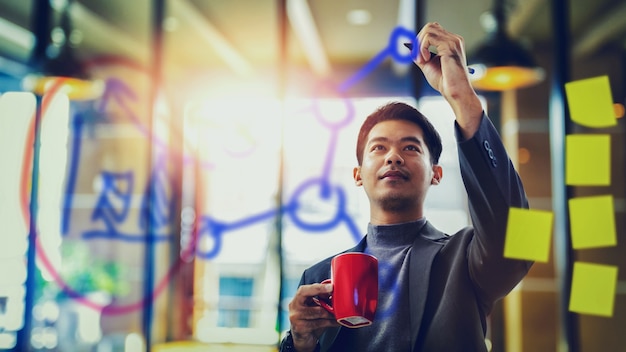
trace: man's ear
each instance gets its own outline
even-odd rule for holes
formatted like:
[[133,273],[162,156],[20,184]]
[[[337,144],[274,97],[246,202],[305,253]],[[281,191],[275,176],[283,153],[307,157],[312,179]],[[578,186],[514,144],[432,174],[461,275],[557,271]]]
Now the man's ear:
[[361,167],[359,166],[353,168],[353,176],[355,183],[356,186],[362,186],[363,183],[361,178],[360,171]]
[[443,176],[443,171],[441,166],[439,165],[433,165],[433,176],[431,180],[431,185],[437,185],[440,183]]

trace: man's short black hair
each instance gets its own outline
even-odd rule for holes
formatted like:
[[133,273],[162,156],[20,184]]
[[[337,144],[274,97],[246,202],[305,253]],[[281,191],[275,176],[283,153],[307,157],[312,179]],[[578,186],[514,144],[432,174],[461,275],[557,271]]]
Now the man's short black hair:
[[391,102],[380,107],[366,118],[361,127],[358,136],[356,150],[356,155],[359,167],[362,163],[365,145],[369,134],[372,128],[380,122],[392,120],[404,120],[415,124],[422,129],[424,136],[424,141],[430,153],[431,159],[431,163],[434,165],[438,164],[442,149],[442,142],[439,134],[427,118],[415,108],[405,103],[399,102]]

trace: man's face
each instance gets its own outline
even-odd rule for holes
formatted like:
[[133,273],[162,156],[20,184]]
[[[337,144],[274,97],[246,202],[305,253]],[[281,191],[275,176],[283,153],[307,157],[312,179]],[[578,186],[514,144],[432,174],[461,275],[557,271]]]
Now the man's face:
[[390,120],[378,123],[371,130],[368,136],[363,153],[363,161],[361,166],[354,169],[354,175],[355,183],[359,186],[363,186],[369,199],[372,211],[412,213],[420,217],[422,216],[422,207],[428,188],[431,184],[438,184],[442,176],[441,167],[430,163],[430,152],[425,143],[422,128],[408,121],[400,120]]

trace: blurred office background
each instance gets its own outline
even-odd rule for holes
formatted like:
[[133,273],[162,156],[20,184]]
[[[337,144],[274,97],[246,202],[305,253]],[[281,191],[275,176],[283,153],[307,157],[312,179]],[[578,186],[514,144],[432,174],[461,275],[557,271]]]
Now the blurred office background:
[[[485,108],[499,130],[525,184],[531,207],[556,214],[549,261],[535,264],[527,278],[490,314],[486,344],[494,351],[619,351],[625,347],[626,293],[624,244],[625,216],[623,104],[626,96],[626,4],[621,0],[455,0],[445,1],[423,0],[0,0],[0,160],[3,164],[0,199],[0,349],[22,351],[273,351],[289,325],[287,306],[306,266],[355,244],[365,232],[368,219],[367,199],[352,180],[356,131],[367,114],[389,100],[403,100],[420,107],[439,128],[444,139],[444,181],[429,192],[426,217],[448,233],[470,223],[457,164],[451,110],[425,83],[404,45],[425,22],[435,21],[464,37],[470,62],[489,66],[509,56],[523,66],[523,81],[476,81]],[[580,187],[566,186],[563,174],[563,136],[575,133],[611,135],[611,182],[608,186]],[[573,251],[569,235],[567,200],[577,195],[613,195],[617,246]],[[578,260],[619,267],[613,313],[608,317],[567,311],[573,264]],[[609,77],[617,125],[593,129],[575,124],[568,116],[564,83],[599,76]],[[480,50],[491,37],[510,43],[495,42],[489,54]]]

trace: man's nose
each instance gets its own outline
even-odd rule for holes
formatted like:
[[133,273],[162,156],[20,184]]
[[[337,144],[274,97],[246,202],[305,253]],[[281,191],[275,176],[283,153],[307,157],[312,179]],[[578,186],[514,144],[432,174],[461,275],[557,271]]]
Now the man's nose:
[[394,164],[401,165],[405,162],[404,161],[400,154],[393,150],[389,152],[386,158],[386,163],[389,164]]

